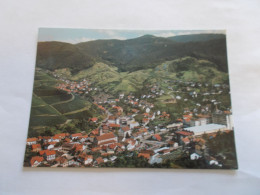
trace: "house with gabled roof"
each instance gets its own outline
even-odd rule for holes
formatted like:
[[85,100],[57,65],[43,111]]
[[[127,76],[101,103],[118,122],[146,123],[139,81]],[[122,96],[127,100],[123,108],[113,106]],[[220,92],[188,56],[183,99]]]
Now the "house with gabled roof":
[[57,157],[55,160],[58,164],[59,165],[63,167],[67,167],[69,165],[68,160],[68,159],[62,156],[61,157]]
[[44,158],[40,156],[35,156],[33,157],[32,157],[30,161],[31,167],[36,167],[40,165],[44,160]]
[[138,157],[143,157],[149,160],[150,158],[150,154],[148,153],[140,153],[139,152]]
[[109,132],[111,133],[108,133],[98,136],[95,138],[95,142],[96,144],[101,146],[104,145],[109,145],[115,143],[119,142],[118,141],[118,139],[113,132]]
[[41,156],[42,156],[48,161],[54,160],[56,156],[56,151],[52,150],[43,150],[39,152]]
[[40,144],[35,144],[31,145],[32,147],[32,151],[34,152],[38,152],[42,150],[42,148]]
[[102,157],[98,157],[95,162],[99,165],[103,163],[104,163],[104,161]]
[[74,133],[76,134],[71,134],[71,138],[72,140],[77,139],[82,136],[82,133]]
[[37,143],[38,139],[39,138],[34,138],[36,137],[32,138],[28,138],[27,141],[27,145],[32,145]]

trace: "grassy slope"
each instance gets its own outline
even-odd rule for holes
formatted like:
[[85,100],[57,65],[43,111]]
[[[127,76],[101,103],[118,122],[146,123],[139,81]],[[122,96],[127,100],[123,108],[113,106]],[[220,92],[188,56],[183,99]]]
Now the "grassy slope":
[[[140,91],[143,87],[144,82],[154,83],[162,81],[165,79],[180,79],[186,81],[204,82],[215,83],[222,83],[228,79],[227,73],[224,73],[217,70],[216,65],[206,60],[201,60],[194,58],[189,57],[185,57],[180,59],[171,61],[167,61],[159,65],[154,69],[149,69],[141,70],[133,72],[118,72],[117,68],[107,65],[103,63],[97,63],[92,67],[88,69],[80,71],[78,74],[72,76],[71,77],[68,68],[64,73],[64,69],[56,71],[63,71],[64,75],[73,80],[80,80],[84,78],[89,80],[99,87],[106,91],[110,91],[111,93],[115,93],[123,92],[127,93]],[[167,90],[166,85],[164,90]]]
[[[72,96],[56,89],[53,87],[60,81],[58,81],[46,73],[37,71],[35,75],[34,91],[32,99],[32,104],[30,122],[30,127],[34,127],[33,128],[41,126],[51,126],[64,123],[68,119],[75,118],[79,118],[80,114],[86,110],[86,107],[90,107],[90,103],[83,100],[79,97],[76,97],[71,101],[64,103],[62,102],[71,99]],[[67,113],[71,113],[72,112],[78,113],[72,117],[69,117],[73,115],[64,115]],[[50,105],[55,104],[56,105]]]

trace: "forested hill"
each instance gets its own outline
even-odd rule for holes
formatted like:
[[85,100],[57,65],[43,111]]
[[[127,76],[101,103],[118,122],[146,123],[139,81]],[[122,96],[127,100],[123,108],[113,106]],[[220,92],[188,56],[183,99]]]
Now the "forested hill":
[[38,48],[36,66],[42,68],[52,70],[63,68],[70,68],[72,73],[76,73],[82,70],[93,66],[94,62],[101,62],[118,67],[119,71],[133,71],[155,67],[157,64],[165,61],[177,59],[186,56],[196,57],[194,58],[208,60],[216,64],[219,71],[227,72],[226,42],[225,35],[202,34],[198,36],[190,35],[185,35],[188,42],[179,40],[184,39],[180,36],[165,38],[147,35],[133,39],[123,40],[98,40],[80,43],[78,44],[71,44],[59,42],[38,42]]
[[193,34],[189,35],[181,35],[177,36],[169,37],[168,38],[177,42],[200,42],[207,41],[215,39],[225,39],[225,35],[223,34]]

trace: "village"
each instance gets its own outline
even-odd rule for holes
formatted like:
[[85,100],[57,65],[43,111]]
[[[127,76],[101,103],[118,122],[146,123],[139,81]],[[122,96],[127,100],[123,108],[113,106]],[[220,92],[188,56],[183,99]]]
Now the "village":
[[[122,92],[118,94],[104,94],[99,87],[95,87],[91,82],[85,79],[78,82],[62,78],[58,78],[62,81],[56,88],[70,93],[83,96],[92,99],[94,105],[98,107],[102,111],[106,118],[97,117],[89,118],[90,122],[96,124],[96,129],[71,134],[67,133],[61,133],[50,136],[41,136],[28,138],[26,152],[32,154],[26,166],[37,167],[120,167],[120,163],[126,158],[139,159],[142,164],[151,167],[155,167],[166,162],[173,161],[185,155],[191,161],[195,161],[203,158],[207,162],[208,166],[219,167],[223,167],[223,161],[226,157],[222,154],[217,155],[209,153],[209,149],[207,144],[207,140],[215,137],[221,133],[229,133],[233,131],[232,114],[231,108],[224,110],[217,109],[221,104],[217,95],[229,90],[227,85],[222,85],[218,84],[212,85],[193,82],[188,82],[165,80],[161,83],[152,83],[145,86],[146,90],[138,96],[132,93],[126,95]],[[177,118],[173,119],[172,114],[156,107],[156,99],[170,94],[170,98],[164,99],[162,103],[173,104],[177,104],[181,102],[191,106],[184,108],[182,112],[178,111]],[[189,103],[190,98],[193,100],[193,104]]]

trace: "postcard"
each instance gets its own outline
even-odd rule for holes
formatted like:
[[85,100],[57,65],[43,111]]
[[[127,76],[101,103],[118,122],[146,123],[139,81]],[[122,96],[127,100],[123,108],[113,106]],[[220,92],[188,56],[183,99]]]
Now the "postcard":
[[32,99],[31,109],[24,161],[24,167],[78,167],[85,168],[89,167],[157,168],[216,169],[238,169],[235,145],[227,58],[226,39],[225,30],[105,30],[83,29],[49,28],[39,28],[36,63]]

